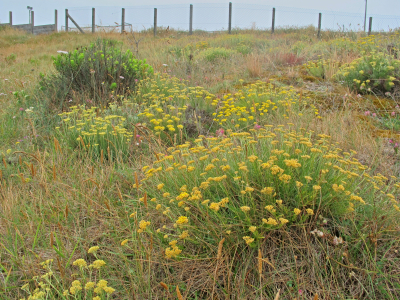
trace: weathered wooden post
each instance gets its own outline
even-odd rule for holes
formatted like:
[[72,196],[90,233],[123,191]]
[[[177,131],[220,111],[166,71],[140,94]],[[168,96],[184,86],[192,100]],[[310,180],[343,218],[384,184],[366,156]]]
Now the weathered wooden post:
[[193,6],[194,5],[190,4],[190,9],[189,24],[189,35],[192,35],[193,31]]
[[65,9],[65,31],[68,32],[68,9]]
[[54,31],[57,32],[58,32],[58,10],[55,10],[55,18]]
[[232,24],[232,2],[229,2],[229,18],[228,29],[228,33],[231,34]]
[[125,31],[125,8],[122,8],[122,13],[121,28],[121,33],[124,33]]
[[273,35],[275,28],[275,8],[273,8],[272,17],[272,23],[271,32]]
[[369,20],[369,24],[368,35],[371,35],[372,31],[372,17],[370,17]]
[[33,35],[34,33],[34,11],[31,11],[31,31]]
[[13,22],[12,21],[12,11],[9,11],[9,24],[11,27]]
[[321,37],[321,27],[322,13],[319,13],[318,28],[318,39],[322,38]]
[[69,14],[67,11],[66,15],[67,19],[69,18],[72,22],[83,35],[85,32],[83,30],[77,23]]
[[154,8],[154,37],[156,36],[157,30],[157,8]]
[[95,8],[92,8],[92,33],[95,33]]

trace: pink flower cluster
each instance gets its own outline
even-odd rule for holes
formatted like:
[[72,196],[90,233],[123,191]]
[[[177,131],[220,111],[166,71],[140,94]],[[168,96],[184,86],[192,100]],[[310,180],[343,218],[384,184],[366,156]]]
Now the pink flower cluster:
[[365,111],[364,114],[366,116],[371,116],[372,115],[372,117],[376,117],[378,115],[375,113],[370,114],[372,113],[369,111]]
[[395,147],[393,148],[398,148],[399,146],[399,145],[396,141],[396,143],[391,139],[390,138],[389,143]]

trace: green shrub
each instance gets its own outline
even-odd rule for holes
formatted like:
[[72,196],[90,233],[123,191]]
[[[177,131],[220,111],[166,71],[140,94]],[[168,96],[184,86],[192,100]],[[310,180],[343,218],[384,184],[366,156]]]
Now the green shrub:
[[323,79],[331,78],[338,70],[341,64],[337,61],[329,59],[321,59],[323,58],[314,61],[310,61],[303,65],[309,74],[315,77],[317,77]]
[[57,72],[54,76],[46,77],[42,74],[41,89],[47,91],[51,94],[56,94],[55,100],[63,107],[67,97],[77,93],[82,94],[93,99],[94,104],[104,104],[109,102],[110,94],[119,95],[128,95],[135,87],[137,82],[153,72],[153,68],[147,64],[145,60],[140,60],[136,59],[130,50],[122,51],[121,47],[116,41],[99,39],[88,47],[82,47],[67,54],[61,53],[57,57],[53,57],[54,65]]
[[252,51],[252,47],[248,45],[243,42],[241,42],[238,46],[237,44],[236,51],[244,55],[247,55],[251,53]]
[[208,48],[209,46],[208,42],[204,41],[200,41],[195,44],[194,43],[190,43],[184,46],[185,47],[174,45],[172,46],[167,49],[168,53],[169,53],[180,59],[182,58],[189,59],[190,54],[191,55],[195,55],[203,50]]
[[[195,141],[195,146],[188,143],[168,149],[169,154],[156,156],[160,158],[150,166],[142,167],[145,175],[138,188],[143,191],[143,196],[139,201],[145,208],[142,213],[138,207],[139,233],[147,231],[157,235],[165,249],[166,258],[183,257],[213,257],[221,239],[225,239],[224,248],[230,249],[236,245],[258,248],[265,238],[284,229],[290,231],[307,226],[314,228],[319,219],[327,218],[338,221],[367,211],[377,210],[379,205],[387,205],[398,210],[397,202],[392,194],[388,194],[386,183],[388,179],[381,175],[372,177],[365,171],[369,169],[354,158],[355,152],[347,153],[337,148],[326,135],[313,136],[312,132],[290,130],[280,127],[267,126],[251,132],[236,133],[228,132],[228,136],[206,138],[202,136]],[[326,235],[335,234],[336,227],[324,229]]]
[[225,48],[219,47],[215,48],[208,48],[198,54],[197,58],[206,60],[207,61],[212,63],[217,61],[218,60],[222,60],[230,58],[232,56],[237,53],[237,51]]
[[5,60],[8,64],[11,64],[15,62],[17,57],[16,54],[12,53],[6,57]]
[[300,55],[305,48],[306,48],[307,44],[305,42],[301,41],[297,41],[297,42],[293,44],[291,48],[291,52],[297,55]]
[[340,81],[342,81],[349,87],[360,93],[376,92],[381,93],[393,91],[396,85],[399,85],[400,73],[400,62],[391,56],[381,52],[377,53],[373,51],[368,56],[363,53],[363,56],[355,60],[349,64],[344,65],[335,76]]
[[268,42],[268,40],[262,39],[255,39],[254,36],[249,35],[245,34],[236,34],[232,35],[221,35],[223,36],[217,38],[210,41],[210,46],[213,47],[221,47],[225,48],[234,49],[238,47],[240,45],[246,45],[252,48],[255,48],[257,42],[262,44]]

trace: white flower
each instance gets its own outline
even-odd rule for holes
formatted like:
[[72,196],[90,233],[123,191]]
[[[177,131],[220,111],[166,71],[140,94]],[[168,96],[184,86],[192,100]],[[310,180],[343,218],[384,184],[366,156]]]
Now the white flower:
[[169,66],[167,64],[163,64],[164,68],[165,67]]
[[309,233],[313,234],[312,235],[318,234],[316,235],[319,237],[324,237],[324,233],[322,231],[315,229]]
[[27,109],[26,108],[25,112],[28,113],[28,114],[33,112],[34,107],[31,107]]
[[65,54],[69,54],[68,53],[67,51],[58,50],[57,53]]
[[333,244],[336,245],[344,243],[343,242],[343,238],[339,237],[337,237],[335,236],[333,240]]

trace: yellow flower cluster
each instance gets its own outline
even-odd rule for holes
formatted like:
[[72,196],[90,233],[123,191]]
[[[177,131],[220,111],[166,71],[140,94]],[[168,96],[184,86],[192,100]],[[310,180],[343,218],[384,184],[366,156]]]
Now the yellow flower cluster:
[[74,295],[78,292],[82,290],[81,282],[78,280],[74,280],[76,281],[73,281],[71,286],[69,290],[72,295]]
[[252,238],[248,236],[244,236],[243,239],[244,241],[245,239],[246,244],[249,245],[254,241],[254,238]]
[[176,222],[177,225],[183,225],[188,223],[188,218],[185,216],[180,216]]
[[[271,84],[259,81],[244,87],[234,94],[227,94],[221,99],[216,99],[212,100],[211,105],[216,106],[217,112],[213,113],[214,119],[219,125],[231,128],[241,129],[254,124],[258,127],[258,124],[270,114],[280,114],[286,117],[291,113],[300,113],[304,104],[301,100],[299,96],[291,86],[289,89],[283,88],[277,88]],[[249,160],[254,161],[250,156]]]
[[[187,143],[167,149],[167,155],[158,155],[158,160],[144,169],[144,177],[141,181],[142,188],[154,195],[155,202],[149,204],[154,209],[149,212],[158,216],[162,213],[168,215],[168,219],[163,218],[166,227],[160,226],[158,232],[160,237],[176,236],[184,243],[213,238],[204,234],[217,234],[214,238],[217,244],[220,240],[219,225],[221,223],[221,233],[232,232],[229,228],[223,228],[222,224],[230,224],[234,220],[236,228],[243,228],[235,231],[240,239],[250,231],[255,242],[268,231],[275,230],[284,226],[305,222],[321,214],[337,213],[332,204],[346,208],[338,210],[341,217],[367,201],[355,192],[359,189],[360,177],[365,176],[365,181],[379,189],[384,186],[386,180],[384,176],[378,175],[374,177],[367,175],[367,168],[353,157],[354,152],[343,153],[327,135],[318,135],[305,129],[291,130],[289,124],[285,126],[266,126],[250,132],[234,132],[228,129],[224,136],[216,137],[201,136],[192,143]],[[188,223],[189,218],[202,226],[190,226],[190,234],[194,239],[185,239],[188,233],[182,232],[180,226]],[[166,251],[166,257],[173,258],[180,254],[182,250],[171,244]],[[194,166],[195,170],[191,173],[181,166]],[[164,185],[169,187],[167,195],[163,190]],[[393,199],[386,193],[383,197]],[[261,213],[265,218],[258,219]],[[264,207],[264,211],[257,211]],[[229,169],[223,167],[230,165]],[[163,213],[161,207],[165,208]]]
[[152,223],[149,221],[142,220],[139,222],[139,226],[138,233],[141,233],[146,230],[147,226],[148,226]]
[[83,104],[79,106],[72,106],[70,112],[66,112],[59,114],[63,121],[63,125],[62,129],[57,128],[62,136],[70,142],[72,147],[80,146],[99,155],[102,149],[105,157],[108,155],[107,147],[114,151],[122,151],[126,153],[129,147],[130,142],[134,134],[129,132],[124,127],[125,118],[118,115],[109,115],[102,117],[98,115],[98,107],[92,107],[87,110]]
[[78,267],[82,268],[87,266],[87,262],[83,259],[78,259],[74,261],[73,264],[74,266],[78,266]]
[[[196,103],[214,98],[215,96],[208,92],[202,87],[188,87],[176,77],[171,77],[164,74],[155,74],[154,78],[144,80],[138,84],[138,90],[136,93],[137,101],[140,101],[140,107],[143,107],[142,111],[138,116],[143,124],[153,130],[156,135],[160,135],[164,132],[169,135],[178,132],[182,135],[181,131],[184,127],[183,122],[192,117],[187,112],[192,102]],[[193,122],[200,121],[201,116],[194,116]]]
[[182,251],[182,250],[177,247],[177,241],[175,240],[176,241],[172,241],[169,243],[170,247],[168,247],[165,251],[165,256],[168,258],[174,258],[179,255]]

